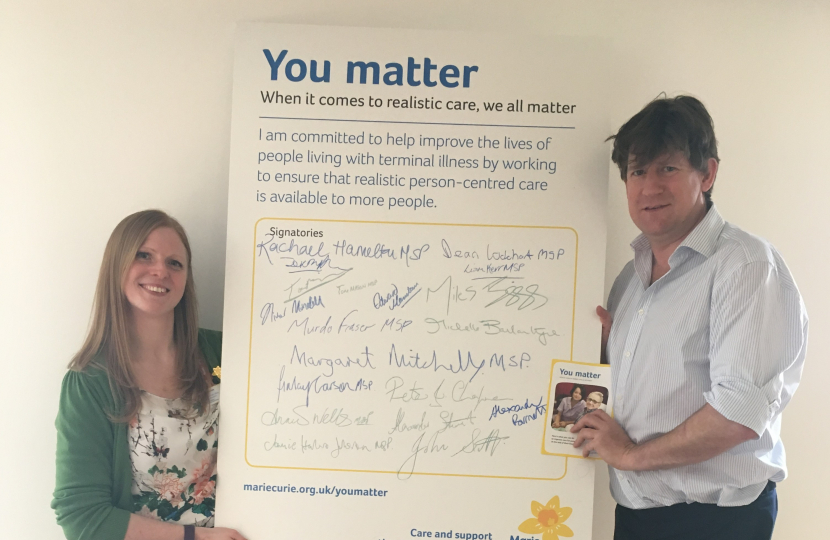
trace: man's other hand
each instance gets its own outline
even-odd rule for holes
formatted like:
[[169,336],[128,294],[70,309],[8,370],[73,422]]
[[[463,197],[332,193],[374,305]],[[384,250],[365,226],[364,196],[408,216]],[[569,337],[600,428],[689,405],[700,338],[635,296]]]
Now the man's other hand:
[[600,319],[602,327],[601,336],[601,357],[600,362],[607,365],[609,362],[606,355],[607,343],[609,338],[612,321],[610,313],[601,306],[596,306],[596,312]]

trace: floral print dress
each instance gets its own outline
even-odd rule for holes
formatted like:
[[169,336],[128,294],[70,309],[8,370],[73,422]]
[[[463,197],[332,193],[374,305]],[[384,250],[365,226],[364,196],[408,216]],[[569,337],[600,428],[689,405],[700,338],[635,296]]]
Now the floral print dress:
[[160,520],[212,528],[214,522],[219,386],[211,388],[209,410],[200,415],[189,402],[181,399],[167,399],[142,391],[142,409],[130,424],[129,441],[133,473],[133,513]]

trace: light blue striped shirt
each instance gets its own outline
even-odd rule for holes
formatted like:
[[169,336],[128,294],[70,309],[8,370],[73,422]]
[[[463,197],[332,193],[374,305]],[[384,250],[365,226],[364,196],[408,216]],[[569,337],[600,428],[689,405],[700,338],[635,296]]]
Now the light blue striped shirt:
[[611,490],[616,501],[624,507],[640,509],[686,502],[716,503],[721,506],[743,506],[755,500],[770,479],[777,482],[786,478],[785,452],[780,436],[781,414],[799,384],[806,350],[808,321],[802,298],[781,256],[768,242],[724,222],[714,206],[669,258],[670,271],[651,285],[652,254],[649,242],[642,234],[631,244],[636,254],[615,281],[607,304],[613,320],[607,351],[612,369],[615,418],[635,443],[642,443],[671,431],[707,403],[729,419],[753,429],[759,436],[703,463],[659,471],[625,472],[610,468]]

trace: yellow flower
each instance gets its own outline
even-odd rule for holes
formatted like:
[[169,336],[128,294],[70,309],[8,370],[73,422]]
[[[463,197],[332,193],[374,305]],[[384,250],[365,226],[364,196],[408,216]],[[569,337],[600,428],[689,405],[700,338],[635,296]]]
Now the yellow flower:
[[214,368],[212,373],[213,375],[214,376],[221,379],[221,367],[218,366]]
[[575,533],[563,522],[572,514],[572,508],[568,507],[560,507],[559,496],[554,496],[545,506],[536,501],[532,501],[531,506],[531,511],[534,517],[526,520],[519,525],[518,530],[527,534],[543,534],[542,540],[559,540],[559,537],[572,537]]

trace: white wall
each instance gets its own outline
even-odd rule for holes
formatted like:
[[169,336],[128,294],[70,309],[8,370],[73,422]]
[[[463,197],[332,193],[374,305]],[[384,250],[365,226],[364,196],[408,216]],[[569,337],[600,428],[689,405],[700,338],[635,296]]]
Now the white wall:
[[[824,284],[830,214],[830,179],[826,172],[830,119],[830,3],[822,0],[758,1],[552,1],[406,2],[310,0],[295,1],[145,0],[141,2],[2,0],[0,4],[0,352],[0,459],[3,480],[0,492],[0,535],[5,538],[62,538],[49,506],[53,487],[55,434],[52,426],[64,366],[84,336],[100,257],[108,234],[120,218],[140,208],[162,207],[181,219],[192,238],[203,325],[217,329],[221,326],[233,33],[236,20],[264,20],[293,23],[594,35],[610,38],[615,46],[614,125],[620,124],[661,91],[693,93],[704,100],[715,118],[722,162],[714,197],[722,214],[737,225],[771,240],[785,256],[802,291],[811,316],[810,348],[802,386],[783,418],[791,477],[781,485],[777,540],[823,530],[823,511],[830,503],[830,472],[822,456],[830,446],[824,411],[830,383],[830,366],[822,360],[830,354],[829,288]],[[629,256],[628,242],[637,233],[627,218],[622,183],[610,172],[608,286]],[[595,539],[611,538],[613,510],[603,471],[597,478]]]

